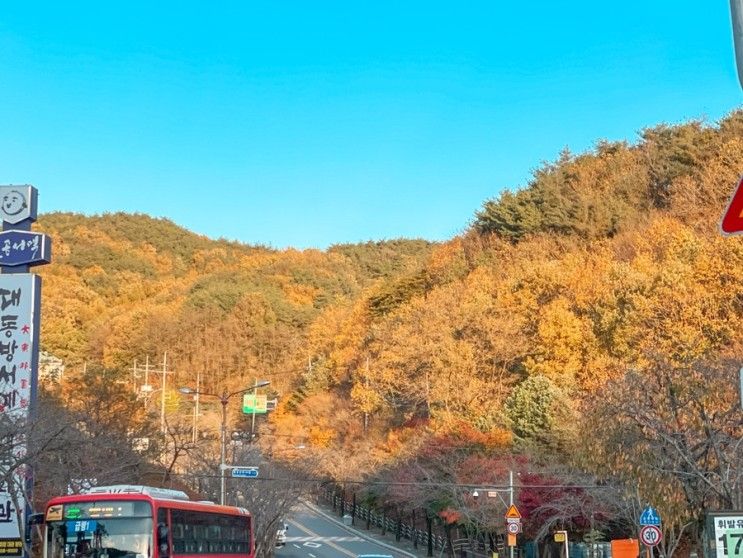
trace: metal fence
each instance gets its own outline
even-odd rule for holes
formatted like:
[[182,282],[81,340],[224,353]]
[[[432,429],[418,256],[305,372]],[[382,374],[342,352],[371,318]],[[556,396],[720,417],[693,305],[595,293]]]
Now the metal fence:
[[[353,521],[360,520],[370,527],[375,527],[380,529],[384,532],[394,533],[396,537],[407,539],[416,547],[427,548],[429,541],[429,535],[427,531],[416,527],[397,518],[391,517],[350,501],[342,499],[340,495],[330,492],[321,493],[321,499],[332,505],[335,510],[343,510]],[[470,556],[479,556],[486,557],[491,555],[483,545],[483,549],[474,549],[471,539],[453,538],[452,546],[455,553],[462,555],[466,552]],[[431,532],[431,545],[434,552],[439,556],[443,555],[447,547],[446,536]]]
[[[353,522],[360,528],[359,521],[370,528],[379,528],[380,530],[411,541],[416,548],[427,549],[429,536],[428,531],[403,521],[401,517],[393,517],[344,499],[335,491],[320,491],[319,498],[329,504],[347,518],[348,522]],[[460,529],[453,528],[451,532],[452,544],[450,553],[447,548],[447,541],[444,535],[431,532],[431,547],[435,558],[451,554],[458,557],[479,558],[491,558],[491,542],[482,533],[478,536],[464,536]],[[607,542],[594,543],[570,542],[569,547],[570,558],[612,558],[611,545]],[[534,541],[528,541],[519,547],[514,548],[514,558],[540,558]],[[509,556],[504,537],[499,535],[492,541],[500,556]]]

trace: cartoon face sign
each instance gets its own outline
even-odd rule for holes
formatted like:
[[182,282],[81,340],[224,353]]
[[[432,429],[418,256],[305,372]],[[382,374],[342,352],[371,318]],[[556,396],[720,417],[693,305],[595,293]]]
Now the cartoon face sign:
[[26,198],[19,190],[11,190],[10,191],[4,192],[2,198],[2,212],[7,215],[12,216],[18,215],[27,207]]
[[28,219],[32,221],[36,219],[36,191],[33,186],[21,185],[17,186],[13,185],[4,185],[0,187],[0,219],[6,223],[15,224]]

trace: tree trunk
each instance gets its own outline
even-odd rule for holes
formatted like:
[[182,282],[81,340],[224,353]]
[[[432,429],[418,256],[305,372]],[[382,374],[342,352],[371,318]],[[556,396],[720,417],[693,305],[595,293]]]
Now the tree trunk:
[[447,550],[449,558],[454,558],[454,552],[452,539],[451,535],[452,525],[450,524],[446,524],[445,528],[446,542]]
[[417,528],[416,519],[415,509],[413,509],[412,512],[412,518],[411,516],[412,524],[412,532],[413,544],[413,548],[417,550],[418,548],[418,532]]
[[427,542],[427,556],[432,558],[433,554],[433,549],[432,526],[432,519],[427,513],[426,517],[427,537],[428,535]]

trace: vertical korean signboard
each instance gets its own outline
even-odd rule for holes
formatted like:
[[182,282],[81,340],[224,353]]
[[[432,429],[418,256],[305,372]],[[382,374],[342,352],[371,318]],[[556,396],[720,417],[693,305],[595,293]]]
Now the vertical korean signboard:
[[[38,331],[37,327],[40,289],[40,278],[35,274],[0,274],[0,412],[13,414],[12,419],[22,422],[28,418],[31,404],[35,399],[37,377]],[[0,488],[0,556],[20,555],[22,550],[20,518],[25,517],[24,500],[20,489],[27,481],[31,481],[31,471],[24,463],[26,444],[24,438],[16,436],[13,442],[13,455],[5,456],[7,460],[3,468],[10,467],[15,468],[12,482]],[[18,510],[13,500],[17,502]]]
[[41,281],[39,276],[28,272],[30,266],[48,263],[50,259],[50,241],[46,235],[30,231],[31,224],[36,218],[37,190],[31,186],[0,186],[0,216],[3,230],[0,234],[0,413],[4,414],[5,424],[18,425],[6,435],[12,452],[0,455],[0,470],[9,481],[0,486],[0,557],[24,556],[23,540],[24,522],[30,510],[26,508],[26,496],[30,500],[33,483],[33,470],[27,456],[27,442],[23,428],[33,417],[37,392]]

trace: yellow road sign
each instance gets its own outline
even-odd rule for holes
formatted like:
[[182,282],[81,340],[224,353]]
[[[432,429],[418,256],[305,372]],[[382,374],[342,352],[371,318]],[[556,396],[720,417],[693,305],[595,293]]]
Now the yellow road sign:
[[506,519],[519,519],[522,517],[519,511],[515,505],[511,504],[506,513],[505,516]]

